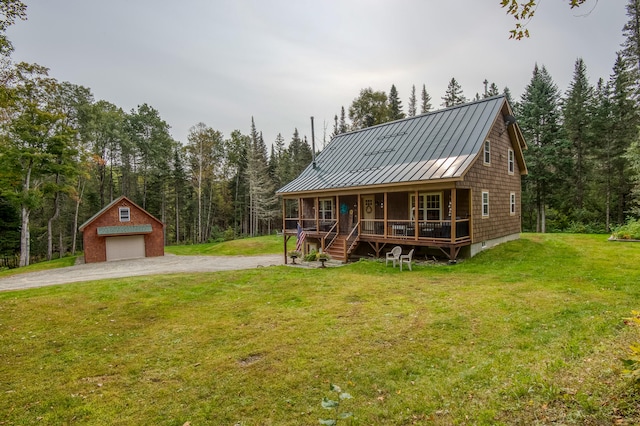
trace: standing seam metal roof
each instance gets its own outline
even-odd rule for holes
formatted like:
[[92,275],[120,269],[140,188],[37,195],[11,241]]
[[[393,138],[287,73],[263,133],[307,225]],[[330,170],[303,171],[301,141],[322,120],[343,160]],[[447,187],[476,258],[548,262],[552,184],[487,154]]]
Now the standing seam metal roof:
[[374,185],[456,178],[461,177],[479,153],[491,127],[506,101],[502,95],[376,126],[336,136],[318,156],[314,167],[312,163],[295,179],[277,191],[281,194]]

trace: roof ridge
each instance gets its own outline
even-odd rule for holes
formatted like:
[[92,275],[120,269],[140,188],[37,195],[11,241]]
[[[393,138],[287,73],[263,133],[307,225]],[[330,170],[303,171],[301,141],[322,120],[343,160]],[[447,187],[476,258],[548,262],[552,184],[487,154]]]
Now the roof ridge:
[[[377,124],[376,125],[359,129],[353,130],[343,133],[337,135],[333,138],[331,140],[335,139],[343,135],[349,135],[379,127],[385,126],[394,123],[398,123],[404,121],[415,119],[419,117],[423,117],[429,115],[440,113],[456,109],[494,100],[501,97],[506,98],[506,94],[497,95],[456,105],[435,110],[409,117],[406,117],[399,119]],[[328,147],[330,145],[331,141],[326,146]]]

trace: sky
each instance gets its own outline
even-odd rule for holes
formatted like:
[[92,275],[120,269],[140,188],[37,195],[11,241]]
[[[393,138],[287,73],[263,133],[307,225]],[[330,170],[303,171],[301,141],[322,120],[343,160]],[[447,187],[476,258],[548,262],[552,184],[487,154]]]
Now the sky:
[[484,92],[484,79],[510,89],[513,97],[519,99],[531,78],[535,63],[546,67],[563,95],[570,88],[576,58],[583,57],[591,83],[610,78],[615,57],[623,40],[626,0],[588,0],[578,9],[570,9],[566,0],[540,0],[535,16],[527,25],[532,37],[520,41],[508,40],[514,21],[495,0],[289,0],[108,0],[26,0],[28,20],[18,22],[6,32],[15,47],[13,59],[47,66],[53,78],[90,88],[96,100],[106,100],[128,112],[145,102],[157,110],[170,127],[173,138],[186,144],[190,127],[202,122],[227,136],[236,129],[248,135],[252,116],[268,147],[280,132],[288,144],[296,127],[311,142],[311,115],[314,119],[316,145],[320,149],[332,133],[334,115],[348,108],[364,87],[388,93],[394,83],[406,113],[412,85],[416,85],[417,99],[424,84],[435,108],[439,108],[451,77],[459,82],[467,99]]

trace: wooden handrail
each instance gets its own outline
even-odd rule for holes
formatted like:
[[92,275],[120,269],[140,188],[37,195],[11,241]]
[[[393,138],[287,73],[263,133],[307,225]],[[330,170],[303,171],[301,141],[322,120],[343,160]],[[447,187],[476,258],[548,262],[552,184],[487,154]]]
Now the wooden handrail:
[[[345,241],[345,248],[344,257],[346,260],[349,253],[350,253],[358,239],[358,235],[354,238],[352,243],[349,245],[349,241],[352,239],[354,232],[355,232],[359,229],[360,221],[358,221],[358,222],[347,237]],[[347,244],[349,247],[347,249]]]
[[328,232],[322,237],[323,245],[323,251],[326,251],[333,243],[337,237],[338,233],[336,232],[332,239],[330,240],[328,244],[325,243],[326,239],[334,230],[338,225],[338,221],[336,221],[336,222]]

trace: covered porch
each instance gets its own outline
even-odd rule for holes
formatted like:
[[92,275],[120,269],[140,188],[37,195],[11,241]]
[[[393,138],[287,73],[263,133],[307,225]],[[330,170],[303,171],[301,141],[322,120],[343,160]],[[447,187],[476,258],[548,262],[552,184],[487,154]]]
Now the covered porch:
[[360,244],[368,244],[379,258],[387,245],[396,245],[439,248],[450,260],[456,259],[461,248],[471,244],[472,227],[471,214],[471,190],[456,188],[434,189],[424,188],[417,190],[350,193],[331,195],[305,196],[296,198],[288,197],[283,198],[283,226],[285,242],[292,236],[298,235],[298,223],[313,247],[345,262]]

